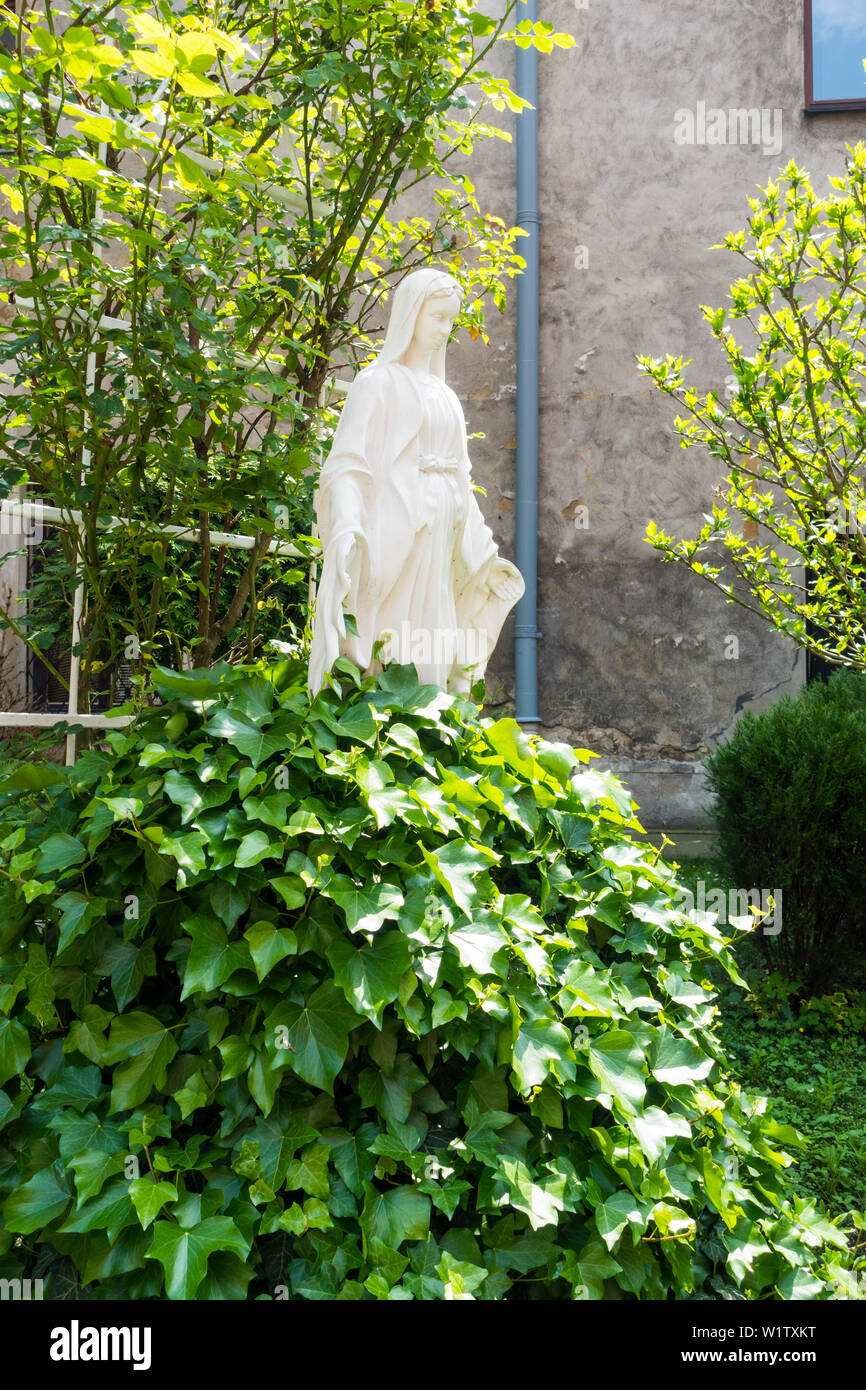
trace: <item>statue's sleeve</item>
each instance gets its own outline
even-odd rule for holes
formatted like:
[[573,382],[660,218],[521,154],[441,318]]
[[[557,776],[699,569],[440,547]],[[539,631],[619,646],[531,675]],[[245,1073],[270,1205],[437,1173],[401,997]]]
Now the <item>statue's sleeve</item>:
[[455,597],[460,606],[471,606],[470,591],[483,587],[486,573],[498,553],[492,532],[484,519],[472,481],[465,422],[461,409],[463,458],[468,477],[468,501],[466,518],[457,555],[457,572],[455,576]]
[[[348,390],[329,455],[321,471],[316,502],[316,514],[322,553],[309,671],[310,692],[316,694],[340,650],[363,666],[363,655],[345,629],[340,613],[355,612],[355,600],[368,579],[371,561],[369,518],[373,494],[373,478],[369,460],[381,404],[375,384],[360,373]],[[349,586],[347,590],[338,571],[336,560],[337,543],[344,535],[353,535],[357,541],[348,566]]]
[[328,458],[321,471],[317,498],[317,518],[323,554],[344,534],[351,533],[366,539],[368,534],[367,513],[371,497],[373,480],[369,461],[371,440],[374,432],[380,395],[372,382],[361,375],[350,385]]
[[[489,588],[488,579],[494,566],[503,563],[491,530],[484,518],[475,492],[472,488],[470,480],[467,514],[460,545],[455,583],[455,597],[458,626],[467,633],[474,633],[475,662],[473,675],[481,675],[496,645],[504,622],[513,604],[500,598]],[[465,463],[469,468],[468,449],[464,429]]]

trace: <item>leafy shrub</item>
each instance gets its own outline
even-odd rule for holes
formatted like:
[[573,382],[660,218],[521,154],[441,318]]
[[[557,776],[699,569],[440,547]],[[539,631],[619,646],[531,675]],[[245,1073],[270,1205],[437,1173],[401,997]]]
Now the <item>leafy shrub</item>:
[[30,798],[32,820],[3,835],[0,901],[0,1114],[5,1273],[44,1276],[53,1295],[83,1286],[89,1298],[504,1299],[825,1298],[847,1274],[844,1235],[805,1199],[786,1199],[786,1146],[797,1139],[730,1078],[718,1039],[707,962],[739,976],[712,916],[677,910],[674,872],[628,832],[641,829],[617,779],[584,766],[591,755],[524,736],[512,720],[483,721],[473,703],[418,684],[413,668],[390,667],[374,684],[341,665],[345,693],[324,691],[310,707],[299,662],[157,676],[165,702],[66,771],[22,768],[8,803]]
[[709,784],[714,794],[721,867],[730,880],[744,889],[782,890],[781,931],[776,935],[765,934],[759,926],[757,936],[768,964],[788,978],[800,980],[807,994],[820,994],[837,985],[848,986],[854,973],[862,973],[866,898],[866,675],[840,670],[826,683],[810,684],[794,698],[787,696],[757,716],[747,711],[739,720],[730,739],[705,759]]

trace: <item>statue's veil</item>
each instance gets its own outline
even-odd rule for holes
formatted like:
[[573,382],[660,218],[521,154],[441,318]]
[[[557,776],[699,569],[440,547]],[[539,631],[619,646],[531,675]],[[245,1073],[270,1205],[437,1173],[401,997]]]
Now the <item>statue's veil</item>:
[[[394,293],[387,331],[381,351],[369,365],[372,368],[400,361],[412,342],[417,318],[423,304],[428,297],[446,293],[453,294],[460,301],[463,294],[457,281],[448,273],[431,266],[413,271],[402,280]],[[444,380],[447,343],[431,359],[430,368],[435,375]]]

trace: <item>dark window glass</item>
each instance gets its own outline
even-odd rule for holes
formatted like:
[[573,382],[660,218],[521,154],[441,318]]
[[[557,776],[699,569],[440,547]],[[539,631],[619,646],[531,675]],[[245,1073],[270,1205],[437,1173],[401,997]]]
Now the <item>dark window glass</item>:
[[811,106],[856,102],[866,106],[866,73],[862,64],[866,56],[866,0],[806,0],[807,104]]

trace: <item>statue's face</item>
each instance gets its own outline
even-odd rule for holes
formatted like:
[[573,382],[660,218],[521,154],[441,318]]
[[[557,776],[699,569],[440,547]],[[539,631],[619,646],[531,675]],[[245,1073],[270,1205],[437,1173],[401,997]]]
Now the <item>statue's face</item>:
[[459,309],[459,303],[456,297],[451,295],[432,296],[425,301],[417,316],[413,340],[414,345],[425,354],[430,354],[441,349],[447,342]]

